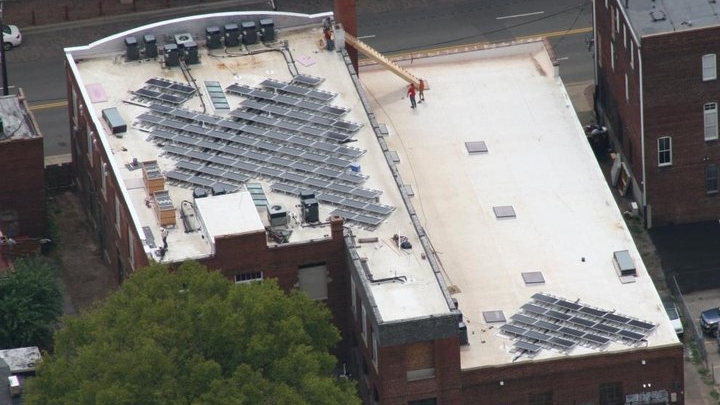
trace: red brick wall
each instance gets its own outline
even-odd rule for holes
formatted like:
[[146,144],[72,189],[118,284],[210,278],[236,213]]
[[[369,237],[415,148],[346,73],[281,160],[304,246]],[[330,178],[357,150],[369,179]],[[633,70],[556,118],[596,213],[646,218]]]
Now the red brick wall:
[[[710,53],[720,54],[720,43],[716,40],[720,35],[720,27],[678,32],[645,38],[643,42],[645,74],[645,118],[647,146],[647,183],[648,201],[653,207],[653,224],[681,223],[717,219],[720,215],[720,194],[707,195],[705,191],[705,168],[708,163],[720,164],[720,140],[704,141],[704,127],[703,104],[710,102],[720,102],[720,80],[702,82],[702,55]],[[657,139],[663,136],[672,136],[673,164],[669,167],[657,167]]]
[[41,237],[46,236],[46,226],[47,218],[44,182],[44,170],[43,141],[42,137],[29,139],[17,138],[0,142],[0,171],[2,175],[0,197],[0,211],[11,210],[17,213],[17,226],[12,226],[19,236]]
[[[615,2],[609,0],[607,9],[604,1],[596,1],[595,5],[597,33],[596,46],[600,53],[598,73],[599,96],[614,133],[620,142],[623,153],[632,170],[638,189],[642,190],[644,180],[647,204],[651,206],[652,226],[717,219],[720,215],[720,194],[705,195],[705,168],[708,163],[720,164],[720,141],[705,142],[703,138],[703,106],[706,102],[719,102],[720,80],[702,82],[702,55],[710,53],[720,54],[720,44],[715,40],[720,34],[720,27],[686,30],[642,37],[642,57],[638,53],[638,46],[634,45],[634,69],[630,64],[630,48],[626,45],[631,38],[623,17],[619,12],[620,32],[616,32],[613,18]],[[658,167],[657,140],[665,136],[672,136],[672,167]],[[645,180],[643,176],[640,99],[640,67],[642,67],[644,124]],[[615,43],[615,71],[611,69],[610,42]],[[629,79],[629,102],[625,97],[625,73]],[[611,39],[614,31],[615,39]]]
[[[463,398],[466,405],[497,403],[512,405],[526,405],[531,394],[552,392],[552,401],[557,404],[590,403],[598,403],[600,384],[618,382],[622,384],[624,395],[660,390],[666,390],[670,393],[674,392],[678,394],[678,405],[684,404],[684,399],[681,394],[684,390],[683,348],[680,344],[667,347],[654,349],[640,348],[621,353],[598,353],[588,356],[574,356],[545,361],[533,360],[529,361],[521,360],[505,366],[484,368],[462,373]],[[649,383],[652,387],[642,387]]]

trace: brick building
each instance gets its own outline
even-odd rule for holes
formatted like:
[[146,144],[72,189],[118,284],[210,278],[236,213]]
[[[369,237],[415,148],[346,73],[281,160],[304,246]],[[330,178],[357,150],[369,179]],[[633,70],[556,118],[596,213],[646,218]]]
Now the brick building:
[[715,3],[702,0],[686,0],[679,2],[651,2],[600,0],[595,1],[595,39],[598,111],[612,130],[617,148],[633,178],[630,191],[645,215],[647,226],[684,223],[717,219],[720,215],[720,201],[718,197],[718,165],[720,158],[718,143],[717,96],[720,85],[717,79],[716,56],[720,49],[715,39],[720,32],[720,24]]
[[[411,69],[431,83],[426,102],[410,110],[403,81],[375,65],[355,69],[356,61],[345,51],[340,27],[335,33],[337,49],[329,51],[320,43],[322,20],[331,14],[222,13],[154,23],[100,40],[91,45],[65,49],[73,160],[79,188],[106,260],[120,281],[151,260],[174,263],[192,258],[218,270],[237,283],[275,277],[284,289],[298,288],[327,303],[344,338],[337,354],[366,404],[398,405],[537,404],[570,403],[612,405],[641,400],[645,403],[683,403],[683,351],[592,153],[543,40],[413,59]],[[467,103],[468,84],[487,95]]]
[[44,185],[43,137],[29,108],[23,92],[19,89],[18,94],[0,97],[0,171],[2,175],[2,192],[0,192],[0,232],[9,238],[36,238],[45,236],[47,217]]

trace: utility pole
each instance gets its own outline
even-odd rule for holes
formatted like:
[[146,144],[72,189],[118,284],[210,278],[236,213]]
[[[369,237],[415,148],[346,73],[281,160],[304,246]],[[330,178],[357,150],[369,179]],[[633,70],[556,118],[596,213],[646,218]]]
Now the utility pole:
[[[2,72],[2,79],[3,95],[7,96],[9,93],[9,89],[7,73],[6,59],[5,55],[4,30],[2,33],[2,42],[0,48],[0,68]],[[0,0],[0,30],[3,26],[2,22],[3,16],[3,12],[4,0]]]

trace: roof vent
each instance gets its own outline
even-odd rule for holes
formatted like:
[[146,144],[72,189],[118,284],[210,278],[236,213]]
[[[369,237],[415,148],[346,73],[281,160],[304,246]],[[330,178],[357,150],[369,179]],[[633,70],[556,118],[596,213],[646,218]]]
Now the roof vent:
[[621,251],[615,251],[613,254],[613,263],[618,274],[621,279],[625,278],[629,278],[636,277],[637,275],[636,267],[627,249]]
[[516,214],[513,207],[511,206],[496,206],[492,208],[497,219],[505,219],[516,218]]
[[502,323],[506,322],[506,319],[504,314],[502,310],[493,310],[489,311],[483,311],[482,314],[484,319],[486,323]]
[[660,10],[654,10],[650,12],[650,16],[651,16],[653,22],[664,21],[668,18],[667,17],[664,11]]
[[469,142],[465,142],[465,147],[469,155],[487,153],[488,149],[485,142],[483,141],[473,141]]
[[523,272],[522,275],[524,281],[526,285],[544,285],[545,283],[544,276],[543,278],[542,272],[538,271],[533,271],[535,272]]

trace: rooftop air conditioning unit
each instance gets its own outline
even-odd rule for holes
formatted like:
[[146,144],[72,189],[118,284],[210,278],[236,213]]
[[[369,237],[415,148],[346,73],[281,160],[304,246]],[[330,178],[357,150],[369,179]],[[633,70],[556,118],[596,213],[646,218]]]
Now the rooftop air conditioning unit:
[[191,42],[195,43],[191,33],[181,33],[179,34],[174,35],[175,43],[179,48],[184,48],[185,44]]
[[288,219],[288,214],[286,210],[282,205],[278,204],[272,204],[267,207],[268,222],[269,221],[271,227],[283,226],[287,225]]

